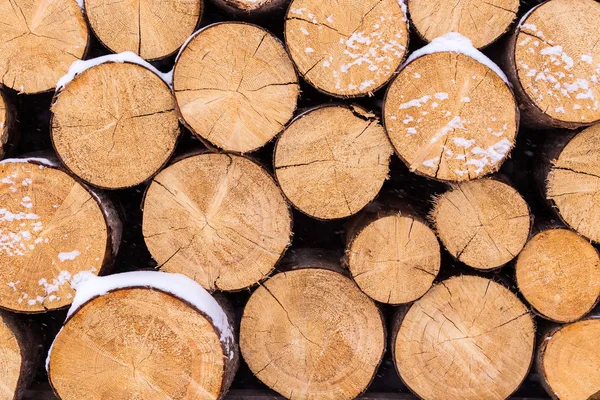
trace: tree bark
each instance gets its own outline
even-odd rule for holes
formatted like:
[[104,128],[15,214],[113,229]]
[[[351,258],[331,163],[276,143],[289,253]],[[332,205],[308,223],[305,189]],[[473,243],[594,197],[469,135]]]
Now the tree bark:
[[18,135],[17,126],[16,112],[13,106],[9,101],[3,90],[0,90],[0,159],[4,158],[10,151]]
[[213,3],[226,12],[235,17],[241,18],[246,17],[256,18],[279,17],[285,12],[291,0],[260,0],[256,1],[250,0],[213,0]]

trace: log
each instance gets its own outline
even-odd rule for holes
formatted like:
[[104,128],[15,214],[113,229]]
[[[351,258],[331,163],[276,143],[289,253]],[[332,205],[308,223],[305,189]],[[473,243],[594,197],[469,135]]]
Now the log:
[[155,60],[164,58],[174,54],[194,31],[200,20],[205,0],[178,0],[166,2],[140,1],[131,0],[127,1],[108,2],[101,0],[84,0],[86,17],[91,29],[102,44],[111,51],[116,53],[130,51],[147,60]]
[[600,317],[591,317],[580,321],[566,325],[560,326],[546,333],[540,342],[536,360],[537,371],[543,386],[552,399],[585,399],[596,400],[600,391],[600,345]]
[[412,172],[431,178],[444,181],[462,181],[474,179],[498,170],[514,144],[519,124],[519,114],[514,96],[502,71],[486,57],[472,46],[468,39],[456,33],[451,33],[434,40],[431,44],[412,53],[407,62],[387,90],[383,107],[385,127],[396,152]]
[[299,95],[298,79],[292,63],[282,43],[273,35],[261,27],[245,23],[226,22],[210,25],[195,33],[182,49],[175,62],[173,84],[178,110],[182,119],[193,134],[208,144],[225,150],[243,153],[258,149],[275,137],[293,116]]
[[531,230],[531,216],[528,205],[516,190],[507,184],[494,179],[481,179],[473,181],[460,183],[434,200],[435,204],[430,216],[441,242],[453,257],[471,267],[482,270],[489,270],[501,267],[513,259],[525,246]]
[[0,159],[4,157],[10,149],[13,144],[12,141],[17,137],[16,126],[17,122],[16,117],[16,111],[5,95],[4,91],[0,90]]
[[64,308],[71,304],[74,294],[72,283],[87,274],[102,274],[110,271],[120,243],[122,227],[116,209],[107,196],[77,181],[59,167],[56,159],[33,157],[9,159],[0,162],[0,202],[2,206],[0,212],[0,308],[23,313],[37,313]]
[[294,262],[292,270],[279,273],[262,284],[251,296],[244,310],[240,331],[240,349],[245,360],[253,373],[265,384],[285,397],[292,399],[354,399],[365,390],[374,377],[385,350],[385,331],[382,316],[374,302],[361,292],[352,280],[341,274],[339,264],[326,259],[313,260],[300,253]]
[[52,102],[51,136],[53,145],[58,155],[67,168],[83,180],[97,187],[113,189],[130,187],[141,183],[156,173],[167,161],[173,152],[179,133],[178,119],[175,110],[175,100],[167,84],[153,71],[141,64],[142,60],[132,57],[112,55],[82,63],[80,68],[71,70],[70,79],[58,83],[65,87],[58,90]]
[[224,397],[237,370],[239,357],[231,317],[224,308],[199,285],[185,276],[156,272],[140,271],[89,279],[79,286],[74,304],[62,329],[55,339],[48,357],[47,368],[50,382],[56,394],[63,400],[78,399],[120,400],[125,399],[220,399]]
[[504,69],[513,85],[523,116],[523,123],[534,128],[561,128],[572,129],[600,122],[599,90],[597,66],[600,61],[600,50],[595,47],[595,43],[600,39],[600,32],[591,27],[600,16],[600,4],[592,0],[551,0],[541,4],[525,15],[511,36],[504,54]]
[[346,231],[346,249],[345,262],[353,278],[362,291],[375,300],[386,304],[399,304],[411,302],[419,298],[429,290],[440,269],[441,260],[440,247],[437,237],[424,220],[411,211],[401,209],[399,210],[386,209],[375,212],[366,210],[357,215]]
[[39,337],[35,335],[31,327],[25,322],[18,319],[16,315],[0,310],[0,399],[5,400],[19,400],[24,398],[25,391],[35,377],[36,366],[40,358],[40,350],[38,346],[40,343]]
[[163,271],[182,273],[194,279],[208,290],[240,290],[252,285],[268,276],[290,243],[292,232],[291,212],[281,192],[270,175],[260,166],[243,157],[225,154],[202,154],[187,157],[167,167],[154,178],[147,191],[143,204],[143,219],[142,230],[147,247]]
[[292,121],[277,140],[274,155],[274,166],[276,177],[287,199],[300,211],[314,218],[324,220],[342,218],[355,214],[376,197],[388,175],[392,149],[378,118],[357,106],[325,105],[306,111]]
[[407,52],[409,38],[408,31],[408,20],[406,16],[404,2],[395,0],[366,0],[350,4],[333,0],[293,0],[290,5],[286,14],[284,32],[287,47],[300,75],[310,84],[320,91],[329,95],[342,98],[350,98],[371,95],[389,81],[400,66]]
[[519,0],[497,0],[488,3],[460,0],[456,2],[450,2],[442,0],[408,0],[408,10],[412,26],[418,35],[427,42],[451,32],[457,32],[470,39],[476,48],[481,49],[493,43],[505,33],[516,18],[519,7]]
[[535,235],[527,244],[519,255],[515,265],[515,276],[518,288],[526,299],[542,317],[558,322],[571,322],[579,319],[590,312],[597,303],[600,297],[600,258],[596,249],[585,239],[574,232],[567,229],[554,228],[545,230]]
[[213,3],[226,12],[235,17],[243,18],[244,17],[255,17],[259,18],[282,14],[286,9],[290,0],[213,0]]
[[600,209],[597,205],[600,198],[598,187],[600,180],[600,170],[596,161],[600,155],[600,124],[585,129],[577,134],[563,135],[551,141],[542,154],[541,169],[538,174],[538,179],[543,190],[543,195],[551,206],[558,214],[562,221],[580,234],[595,242],[600,242]]
[[12,0],[1,2],[0,8],[3,24],[0,25],[0,73],[2,84],[24,94],[32,94],[54,90],[56,83],[68,70],[70,65],[84,56],[89,38],[89,33],[82,11],[74,0]]
[[535,330],[533,320],[527,309],[511,291],[499,284],[486,278],[462,275],[436,284],[429,292],[406,310],[397,314],[392,332],[392,351],[398,373],[407,386],[422,399],[506,399],[518,388],[530,369],[534,353]]

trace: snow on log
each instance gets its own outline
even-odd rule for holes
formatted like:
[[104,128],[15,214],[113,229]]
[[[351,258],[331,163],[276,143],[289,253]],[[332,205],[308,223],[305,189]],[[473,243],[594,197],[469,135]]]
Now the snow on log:
[[143,206],[143,236],[150,252],[163,271],[182,273],[194,279],[208,290],[241,290],[263,279],[271,272],[291,241],[292,229],[291,212],[281,192],[270,175],[260,166],[241,156],[211,153],[189,156],[167,167],[154,178],[147,191]]
[[451,278],[436,285],[406,310],[401,311],[396,315],[392,332],[392,351],[398,373],[407,386],[422,399],[474,400],[485,399],[506,399],[518,388],[529,371],[533,359],[535,331],[533,320],[527,309],[513,293],[503,286],[489,279],[467,275]]
[[514,145],[519,123],[519,113],[514,96],[501,70],[484,55],[473,47],[469,39],[455,32],[433,40],[430,44],[412,53],[400,72],[388,88],[383,106],[385,127],[398,155],[412,171],[424,176],[444,181],[461,181],[474,179],[498,170]]
[[595,27],[595,21],[600,20],[600,4],[593,0],[551,0],[540,4],[523,17],[509,41],[505,54],[504,66],[515,90],[523,116],[524,123],[535,128],[546,128],[551,127],[573,129],[600,121],[600,85],[599,81],[600,51],[596,44],[600,38],[600,32]]
[[385,331],[382,316],[375,303],[360,290],[351,279],[341,274],[339,264],[323,258],[315,259],[312,254],[296,253],[291,270],[277,274],[266,281],[252,294],[244,310],[240,331],[240,348],[245,361],[258,379],[287,398],[301,399],[353,399],[364,391],[374,377],[383,355],[385,347]]
[[261,27],[245,23],[227,22],[210,25],[195,33],[183,47],[175,62],[173,84],[179,113],[186,125],[198,138],[222,149],[243,153],[258,149],[275,137],[293,116],[299,95],[298,79],[292,63],[282,43],[273,35]]
[[175,100],[163,76],[156,75],[155,70],[148,69],[144,61],[131,52],[105,56],[75,64],[69,73],[60,81],[52,105],[51,137],[55,150],[66,167],[83,180],[95,186],[112,189],[134,186],[146,180],[158,171],[167,161],[173,152],[179,133],[178,119],[175,109]]
[[307,111],[296,118],[287,127],[276,142],[274,158],[274,168],[277,179],[285,195],[294,206],[304,213],[314,218],[326,220],[346,217],[356,213],[377,196],[389,172],[389,160],[392,154],[392,149],[378,118],[358,106],[325,105]]
[[527,244],[519,255],[515,265],[515,274],[517,286],[525,298],[542,317],[559,322],[571,322],[579,319],[591,311],[597,303],[600,297],[600,260],[597,250],[585,239],[574,232],[566,229],[555,228],[545,230],[534,236]]
[[143,271],[89,278],[78,285],[77,294],[64,326],[55,339],[47,360],[48,377],[54,390],[62,400],[88,399],[117,400],[128,398],[136,398],[148,400],[169,398],[178,399],[190,398],[223,399],[232,381],[238,366],[238,348],[235,340],[232,316],[216,300],[194,281],[180,274]]
[[19,319],[16,315],[0,310],[0,399],[5,400],[21,400],[27,387],[35,378],[37,362],[41,359],[39,346],[41,342],[40,338],[34,334],[31,326]]
[[17,122],[16,117],[16,112],[13,106],[9,102],[7,97],[4,92],[5,91],[0,90],[0,159],[4,157],[12,144],[11,142],[15,139],[17,135],[16,126]]
[[383,303],[398,304],[411,302],[419,298],[429,290],[440,269],[441,258],[439,242],[434,232],[428,227],[427,223],[413,212],[388,208],[378,211],[364,210],[354,218],[347,230],[347,238],[345,262],[352,276],[362,291],[375,300]]
[[7,159],[0,162],[0,243],[0,308],[26,313],[37,313],[63,308],[71,304],[74,294],[72,284],[83,275],[105,273],[111,266],[119,245],[121,234],[121,225],[115,208],[105,195],[82,184],[60,169],[52,159],[38,158]]
[[278,15],[284,12],[288,5],[290,0],[212,0],[214,4],[222,9],[226,12],[236,17],[246,17],[250,16],[253,17],[263,17],[267,16]]
[[540,342],[536,361],[537,371],[542,384],[551,398],[568,400],[585,399],[594,400],[600,391],[600,333],[600,317],[591,317],[580,321],[566,325],[560,326],[546,333]]
[[476,2],[468,0],[460,0],[453,2],[442,0],[408,0],[408,7],[411,23],[420,37],[429,42],[436,38],[451,32],[457,32],[470,39],[476,48],[482,48],[495,41],[506,32],[515,19],[519,8],[519,0],[496,0],[489,2]]
[[575,134],[568,135],[562,134],[550,142],[542,154],[541,167],[538,176],[538,180],[543,191],[543,195],[565,223],[580,234],[595,242],[600,242],[600,166],[597,161],[600,157],[600,125],[595,125]]
[[460,183],[438,197],[430,216],[441,241],[452,256],[471,267],[482,270],[488,270],[498,268],[512,260],[523,248],[529,236],[531,228],[531,216],[528,205],[516,190],[509,185],[493,179],[480,179],[473,181]]
[[287,47],[299,72],[305,80],[320,91],[333,96],[344,98],[365,96],[371,94],[385,85],[400,66],[407,52],[408,42],[408,22],[403,0],[368,0],[352,3],[352,7],[346,3],[335,0],[292,0],[286,15],[284,33]]
[[73,62],[83,57],[88,44],[89,32],[81,10],[75,0],[1,0],[0,5],[0,13],[2,20],[0,27],[0,69],[1,83],[21,93],[31,94],[53,90],[58,79],[65,74]]
[[161,59],[177,52],[186,39],[191,35],[199,22],[205,0],[175,0],[163,2],[128,0],[124,1],[84,0],[85,13],[91,29],[102,44],[115,53],[130,51],[147,60]]

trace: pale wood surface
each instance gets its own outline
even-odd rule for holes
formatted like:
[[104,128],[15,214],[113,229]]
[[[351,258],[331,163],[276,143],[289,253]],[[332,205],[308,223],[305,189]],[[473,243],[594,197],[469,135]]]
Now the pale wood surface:
[[242,318],[240,334],[240,348],[245,360],[254,374],[269,387],[290,399],[327,399],[354,398],[364,391],[373,378],[384,352],[385,344],[385,332],[381,315],[377,307],[349,278],[330,270],[315,267],[297,269],[275,275],[258,288],[249,299]]
[[224,154],[203,154],[186,158],[173,164],[162,171],[154,178],[144,199],[143,228],[144,239],[152,255],[163,271],[183,273],[195,280],[208,290],[240,290],[262,280],[269,274],[291,241],[292,229],[291,213],[285,199],[271,176],[260,166],[243,157]]
[[82,58],[87,46],[89,35],[82,11],[74,0],[1,0],[0,5],[0,13],[3,22],[0,26],[0,71],[1,83],[22,93],[30,94],[53,90],[60,77],[67,73],[70,66],[74,61]]
[[300,73],[306,81],[322,92],[338,97],[356,97],[372,93],[388,82],[399,67],[407,52],[408,42],[408,25],[400,3],[396,0],[293,0],[288,9],[285,22],[285,38],[290,54]]
[[253,151],[265,144],[280,132],[293,115],[299,93],[298,79],[292,63],[282,43],[272,34],[258,26],[244,23],[227,22],[211,25],[196,33],[177,58],[174,71],[174,90],[180,114],[190,129],[199,137],[222,149],[241,153]]
[[519,7],[519,0],[493,0],[489,1],[479,0],[459,0],[455,1],[443,0],[407,0],[408,9],[413,27],[421,37],[428,41],[451,32],[457,32],[469,38],[475,47],[482,48],[493,42],[508,30],[509,26],[516,18]]
[[436,285],[424,296],[412,305],[404,317],[396,321],[397,333],[393,338],[393,349],[397,369],[402,379],[410,389],[423,399],[505,399],[517,389],[529,371],[533,357],[535,329],[531,315],[515,295],[503,286],[491,280],[479,277],[463,275],[451,278]]
[[459,184],[437,198],[431,217],[439,237],[446,248],[455,258],[474,268],[486,270],[500,267],[510,261],[521,251],[527,240],[531,229],[531,217],[527,203],[514,188],[497,180],[491,179],[482,179]]
[[173,152],[179,133],[178,119],[175,110],[175,99],[166,83],[151,71],[137,64],[109,62],[91,68],[78,75],[56,94],[51,109],[53,113],[51,135],[55,150],[68,169],[84,180],[96,186],[113,189],[129,187],[141,183],[157,172],[167,161]]
[[387,177],[392,149],[378,119],[361,108],[333,105],[320,107],[310,110],[296,118],[279,137],[275,147],[274,166],[276,177],[285,195],[293,205],[307,215],[320,219],[331,219],[347,217],[356,213],[377,195]]
[[192,34],[201,16],[204,0],[129,0],[108,2],[103,0],[85,0],[86,16],[92,29],[98,38],[106,47],[115,52],[131,51],[148,60],[163,58],[177,51],[188,37]]
[[2,314],[0,314],[0,399],[5,400],[14,400],[18,385],[23,357],[17,339],[10,326],[5,323]]
[[600,260],[597,250],[585,239],[574,232],[566,229],[549,229],[539,233],[530,240],[518,257],[515,265],[516,281],[519,289],[527,301],[543,316],[549,319],[560,322],[571,322],[579,319],[592,310],[600,296]]
[[428,177],[446,181],[461,181],[474,179],[498,170],[513,146],[517,132],[519,116],[514,97],[508,85],[495,73],[486,66],[463,54],[447,52],[439,52],[417,58],[404,67],[388,88],[383,109],[385,126],[398,155],[412,171]]
[[93,299],[81,307],[66,323],[53,344],[49,367],[50,382],[62,400],[100,399],[104,400],[139,399],[219,399],[227,389],[222,386],[232,360],[220,340],[219,334],[208,318],[186,303],[169,294],[146,288],[130,288],[115,291]]

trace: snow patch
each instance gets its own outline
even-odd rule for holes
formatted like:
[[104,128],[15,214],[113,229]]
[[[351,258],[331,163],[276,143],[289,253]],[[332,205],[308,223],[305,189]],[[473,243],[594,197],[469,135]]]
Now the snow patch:
[[78,252],[80,251],[74,250],[70,252],[60,252],[58,255],[59,260],[62,262],[64,262],[68,260],[74,260],[82,253]]

